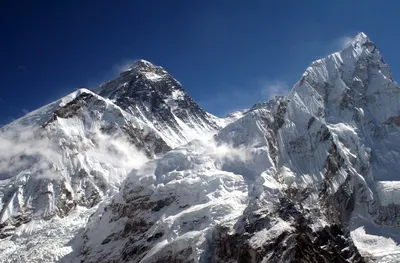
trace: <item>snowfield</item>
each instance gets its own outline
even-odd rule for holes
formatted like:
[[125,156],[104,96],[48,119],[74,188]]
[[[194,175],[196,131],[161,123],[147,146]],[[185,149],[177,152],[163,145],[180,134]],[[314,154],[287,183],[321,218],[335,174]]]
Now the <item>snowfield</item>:
[[[73,251],[74,238],[85,226],[90,215],[96,210],[97,206],[90,209],[80,207],[76,207],[66,218],[60,218],[56,217],[50,220],[33,220],[19,228],[12,239],[2,241],[0,248],[1,262],[7,263],[24,262],[30,263],[45,262],[56,262]],[[76,259],[68,262],[78,262]]]

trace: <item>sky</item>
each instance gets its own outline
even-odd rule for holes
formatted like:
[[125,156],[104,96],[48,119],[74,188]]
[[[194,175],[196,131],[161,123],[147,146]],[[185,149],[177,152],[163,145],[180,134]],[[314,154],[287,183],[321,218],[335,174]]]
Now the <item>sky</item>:
[[400,9],[400,1],[345,0],[331,1],[276,1],[192,0],[106,1],[96,0],[49,1],[41,0],[35,1],[1,0],[0,27],[1,32],[0,51],[1,66],[0,101],[0,124],[4,124],[80,88],[93,88],[118,75],[120,70],[140,58],[162,66],[181,82],[188,94],[206,110],[219,116],[251,106],[255,103],[268,100],[273,94],[286,94],[298,80],[311,62],[341,49],[344,44],[359,32],[364,32],[374,41],[392,70],[395,79],[400,79],[400,41],[398,13]]

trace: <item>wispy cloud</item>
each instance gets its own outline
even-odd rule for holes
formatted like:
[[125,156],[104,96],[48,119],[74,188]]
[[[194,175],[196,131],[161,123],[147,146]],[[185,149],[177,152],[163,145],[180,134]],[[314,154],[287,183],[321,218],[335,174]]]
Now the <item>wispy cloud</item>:
[[290,86],[286,81],[280,80],[269,80],[261,79],[252,84],[250,84],[241,87],[229,85],[225,85],[224,87],[219,87],[220,92],[208,97],[209,98],[198,100],[199,105],[207,111],[208,111],[219,116],[224,116],[234,111],[240,110],[252,107],[254,104],[267,101],[271,99],[276,95],[285,95],[290,91]]
[[130,59],[130,58],[126,59],[121,60],[113,65],[103,72],[98,75],[100,76],[95,77],[87,82],[86,87],[87,88],[91,89],[97,87],[105,82],[110,80],[116,77],[121,73],[127,70],[131,65],[135,63],[138,59],[134,58]]
[[350,45],[353,40],[353,37],[351,36],[341,36],[337,41],[337,46],[342,49]]
[[139,60],[137,59],[126,59],[112,66],[111,74],[116,75],[120,74],[120,73],[125,71],[129,69],[129,67],[137,61]]
[[254,103],[258,102],[256,99],[257,96],[255,96],[253,91],[249,89],[247,91],[245,88],[241,89],[234,87],[228,86],[230,87],[222,88],[220,92],[216,92],[213,96],[208,96],[204,99],[196,100],[200,106],[207,111],[218,116],[224,116],[234,111],[235,111],[251,107]]
[[[304,54],[307,54],[311,62],[318,59],[326,57],[329,55],[339,51],[349,46],[353,40],[357,33],[357,32],[344,32],[332,38],[327,39],[321,37],[310,40],[304,42],[303,50],[305,50]],[[295,46],[297,48],[299,47]]]
[[[54,141],[51,134],[40,128],[30,127],[13,129],[0,132],[0,180],[9,178],[23,172],[29,173],[36,179],[48,179],[61,180],[65,175],[64,170],[72,171],[74,168],[68,167],[69,162],[63,162],[65,156],[72,156],[69,158],[74,159],[77,151],[85,157],[84,159],[96,166],[101,166],[107,170],[109,166],[128,171],[139,166],[148,160],[146,155],[129,142],[127,138],[120,136],[103,134],[97,126],[83,131],[88,138],[92,138],[87,142],[83,142],[77,143],[76,138],[70,137],[67,133],[61,137],[65,141],[61,144]],[[71,163],[76,162],[72,160]]]
[[280,80],[276,80],[272,81],[264,81],[261,85],[261,93],[264,100],[268,100],[272,99],[275,95],[285,95],[287,94],[289,90],[289,86],[287,82]]

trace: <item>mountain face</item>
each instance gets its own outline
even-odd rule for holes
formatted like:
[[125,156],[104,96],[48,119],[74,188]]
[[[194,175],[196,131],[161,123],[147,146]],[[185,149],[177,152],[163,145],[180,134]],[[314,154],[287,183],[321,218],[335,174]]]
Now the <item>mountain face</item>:
[[[221,120],[202,110],[183,90],[180,84],[162,68],[142,60],[116,78],[93,91],[81,90],[31,113],[3,128],[3,141],[10,146],[17,142],[20,147],[0,156],[0,161],[11,168],[0,170],[1,229],[0,253],[5,262],[159,262],[193,263],[198,262],[400,262],[400,249],[395,242],[400,242],[400,185],[397,173],[400,156],[400,87],[393,79],[388,66],[372,41],[361,32],[345,49],[312,63],[287,96],[278,96],[268,102],[257,104],[249,109],[234,113]],[[21,255],[22,250],[30,251]]]
[[149,126],[157,130],[162,138],[173,148],[198,137],[199,135],[207,137],[211,136],[218,128],[218,126],[210,115],[200,108],[183,90],[181,84],[170,75],[161,67],[155,66],[148,62],[143,60],[139,60],[133,66],[123,73],[117,78],[99,87],[96,91],[99,95],[110,100],[127,112],[138,118]]
[[43,107],[1,128],[0,141],[2,152],[0,156],[0,238],[12,236],[17,229],[17,234],[23,234],[27,225],[30,230],[43,220],[66,217],[78,207],[91,208],[109,196],[115,194],[130,170],[151,159],[191,140],[193,136],[210,136],[220,128],[216,122],[218,118],[202,110],[184,91],[179,83],[163,69],[142,60],[134,64],[129,71],[122,73],[118,78],[103,85],[93,92],[85,89],[81,89],[61,99]]

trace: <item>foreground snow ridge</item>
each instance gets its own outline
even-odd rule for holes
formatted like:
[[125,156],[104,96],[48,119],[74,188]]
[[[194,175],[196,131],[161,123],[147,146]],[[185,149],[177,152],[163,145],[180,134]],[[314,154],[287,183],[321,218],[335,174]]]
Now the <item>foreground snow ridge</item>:
[[94,91],[80,90],[41,108],[2,128],[0,145],[15,145],[14,150],[0,155],[0,262],[191,262],[400,262],[400,181],[397,177],[400,161],[400,90],[376,46],[364,33],[360,33],[342,50],[312,63],[287,96],[277,96],[272,100],[220,118],[204,111],[185,93],[181,85],[164,69],[141,59],[116,78],[102,85]]

